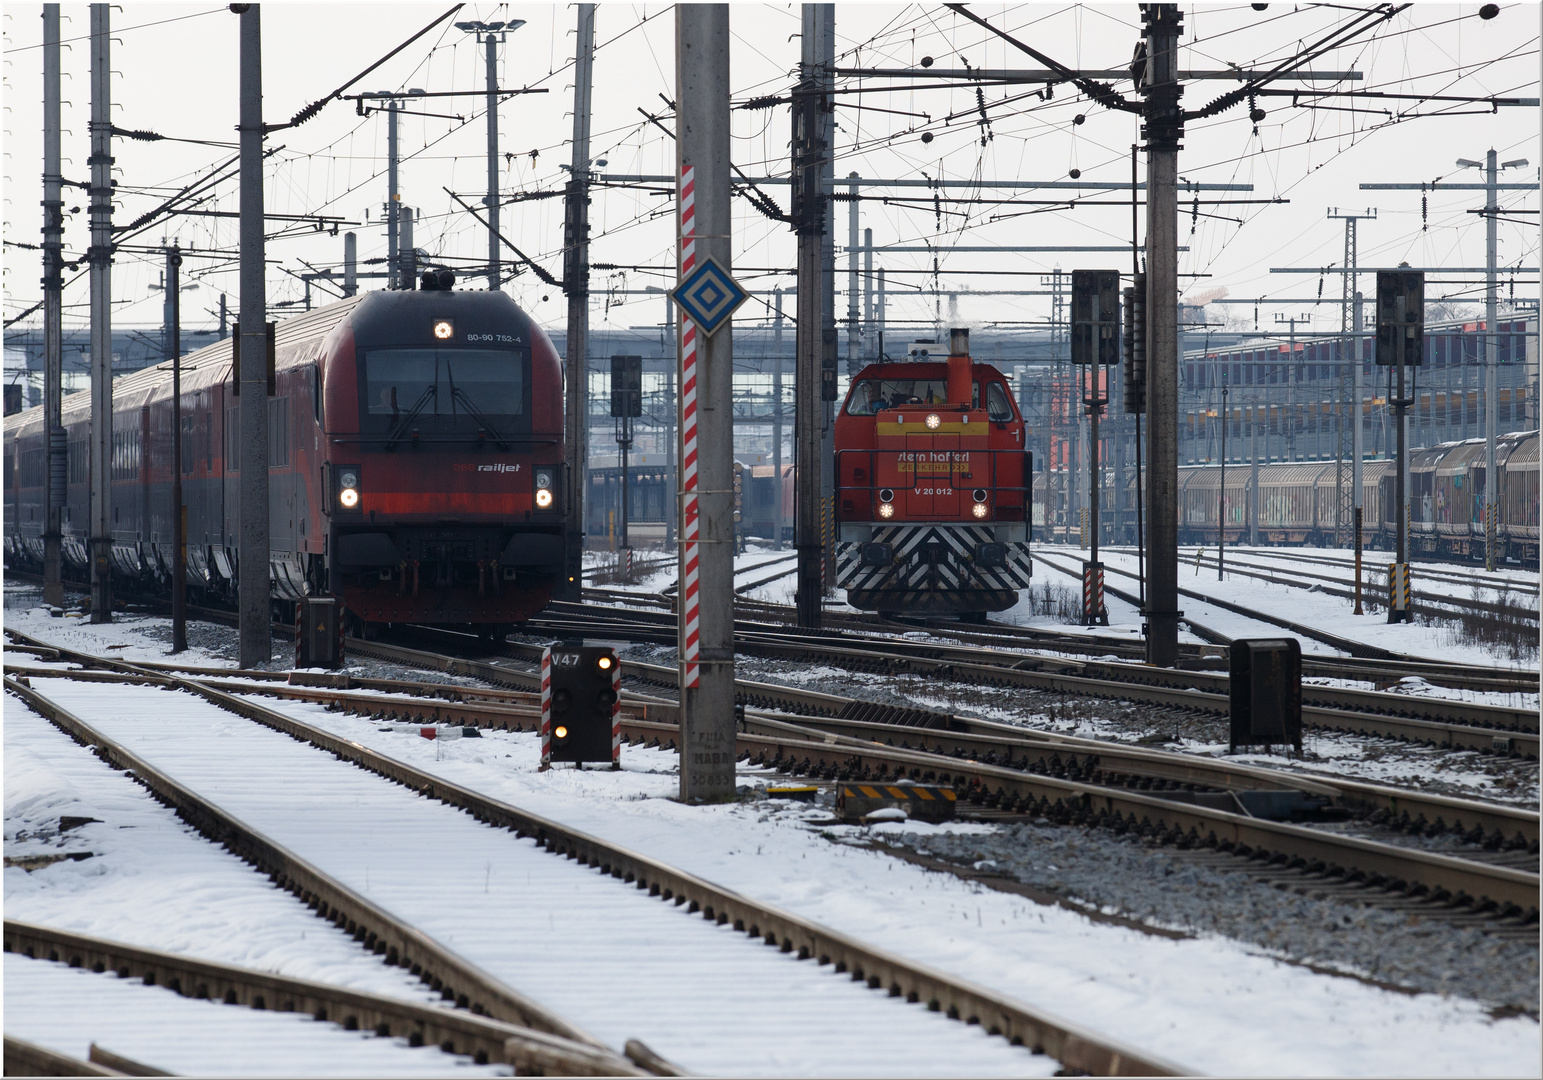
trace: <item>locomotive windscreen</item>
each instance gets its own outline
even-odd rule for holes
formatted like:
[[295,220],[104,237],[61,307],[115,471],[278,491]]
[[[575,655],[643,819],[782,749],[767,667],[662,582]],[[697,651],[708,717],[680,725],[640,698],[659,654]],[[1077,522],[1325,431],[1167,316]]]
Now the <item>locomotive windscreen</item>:
[[437,430],[460,430],[462,418],[469,424],[485,419],[508,419],[510,429],[528,426],[512,422],[525,415],[527,353],[510,350],[450,348],[386,348],[369,350],[363,358],[362,389],[366,415],[374,419],[374,426],[395,424],[412,415],[414,422],[426,421]]
[[[846,409],[848,415],[861,416],[874,415],[879,409],[947,403],[946,380],[922,378],[883,378],[861,380],[854,385]],[[988,418],[992,420],[1010,421],[1015,417],[1007,394],[1001,383],[988,382],[986,386]],[[981,383],[977,380],[974,384],[972,406],[979,407]]]

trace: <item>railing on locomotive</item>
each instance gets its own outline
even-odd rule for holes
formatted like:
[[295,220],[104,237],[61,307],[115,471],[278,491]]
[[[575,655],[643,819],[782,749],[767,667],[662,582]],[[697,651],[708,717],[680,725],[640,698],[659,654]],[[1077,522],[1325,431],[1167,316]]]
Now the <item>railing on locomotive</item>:
[[[930,455],[949,453],[949,487],[961,497],[961,510],[956,516],[961,522],[1028,521],[1031,514],[1033,476],[1025,463],[1023,481],[1016,484],[996,484],[1000,458],[1012,457],[1027,462],[1024,450],[1007,449],[927,451]],[[895,450],[849,449],[837,451],[835,501],[837,522],[859,522],[880,521],[878,492],[882,490],[917,491],[927,483],[936,486],[937,476],[927,477],[914,472],[910,488],[889,484],[843,484],[845,458],[859,456],[866,459],[865,475],[871,479],[874,474],[873,462],[876,455],[907,452]],[[954,488],[956,453],[972,465],[969,487]],[[984,518],[975,519],[967,508],[974,503],[973,493],[978,490],[986,490],[988,513]],[[982,457],[989,457],[990,483],[981,483],[974,475],[974,465]],[[846,492],[867,492],[866,505],[854,498],[851,510],[845,510],[842,495]],[[1007,491],[1019,496],[1019,500],[1004,507],[998,495]],[[1019,517],[1000,517],[999,510],[1017,510]]]

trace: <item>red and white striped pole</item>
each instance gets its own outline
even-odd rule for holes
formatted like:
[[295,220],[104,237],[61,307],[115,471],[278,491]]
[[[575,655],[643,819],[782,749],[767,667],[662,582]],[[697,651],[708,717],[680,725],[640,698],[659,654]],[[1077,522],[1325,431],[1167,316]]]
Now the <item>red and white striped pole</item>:
[[540,729],[541,749],[540,772],[549,769],[551,765],[551,680],[552,662],[551,647],[546,647],[543,652],[541,666],[541,712]]
[[[682,447],[681,466],[683,565],[682,583],[684,688],[697,688],[700,684],[700,548],[698,492],[697,403],[697,332],[693,320],[681,314],[681,421]],[[680,215],[680,278],[684,281],[696,265],[695,216],[695,167],[688,164],[681,168]]]
[[[711,315],[718,306],[699,292],[692,295],[714,327],[711,334],[689,317],[681,319],[680,618],[680,797],[685,803],[716,802],[735,797],[734,645],[733,640],[733,347],[732,310]],[[720,2],[676,5],[676,119],[681,283],[713,264],[725,275],[732,275],[733,229],[730,164],[729,5]]]

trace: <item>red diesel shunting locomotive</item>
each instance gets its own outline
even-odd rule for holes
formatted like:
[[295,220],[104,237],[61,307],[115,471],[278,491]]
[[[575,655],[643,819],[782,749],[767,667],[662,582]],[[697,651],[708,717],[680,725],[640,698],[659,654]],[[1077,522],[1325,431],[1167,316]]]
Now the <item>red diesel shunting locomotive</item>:
[[[562,376],[556,352],[540,328],[504,293],[452,291],[449,273],[429,271],[420,290],[370,292],[288,320],[275,327],[269,407],[270,550],[273,597],[280,603],[308,595],[337,595],[354,624],[415,621],[476,626],[490,633],[524,620],[548,604],[560,569],[567,519],[562,504]],[[182,358],[183,490],[187,506],[188,584],[209,600],[234,599],[237,578],[239,402],[231,376],[232,342],[226,339]],[[171,370],[169,362],[114,380],[113,573],[140,589],[169,589],[172,553]],[[24,565],[42,564],[42,470],[45,459],[40,407],[6,419],[6,557]],[[87,566],[89,393],[78,393],[63,402],[70,458],[62,544],[67,570],[83,576]]]
[[836,461],[837,581],[855,607],[897,613],[956,613],[979,616],[1014,605],[1018,591],[1030,585],[1029,519],[1032,455],[1024,449],[1024,425],[1004,376],[992,365],[971,362],[967,330],[954,329],[947,361],[886,362],[868,365],[855,377],[835,427]]

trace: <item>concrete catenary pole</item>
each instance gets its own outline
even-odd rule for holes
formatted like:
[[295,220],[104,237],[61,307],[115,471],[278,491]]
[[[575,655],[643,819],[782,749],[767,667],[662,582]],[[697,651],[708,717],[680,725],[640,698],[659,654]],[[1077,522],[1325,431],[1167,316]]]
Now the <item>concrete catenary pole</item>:
[[820,161],[820,192],[825,208],[821,238],[821,336],[822,364],[821,495],[822,593],[833,588],[835,581],[834,506],[835,474],[834,419],[837,361],[837,337],[835,311],[835,254],[833,215],[835,133],[834,122],[834,57],[835,53],[834,4],[804,5],[814,8],[816,24],[814,66],[821,94],[817,120],[823,152]]
[[61,576],[61,515],[67,480],[67,437],[61,425],[62,377],[62,261],[63,215],[61,159],[60,5],[47,3],[43,7],[44,35],[44,172],[43,272],[44,306],[44,422],[47,463],[43,479],[45,487],[44,572],[44,603],[56,607],[64,604]]
[[91,623],[104,623],[111,620],[112,468],[113,423],[112,416],[112,351],[110,286],[112,190],[111,185],[111,128],[109,48],[110,4],[90,5],[91,63],[90,251],[91,377],[92,420],[90,445]]
[[784,322],[783,289],[778,285],[774,290],[773,357],[773,400],[772,404],[774,481],[773,486],[775,504],[773,512],[773,549],[781,551],[783,546],[784,508],[783,445],[784,426],[783,373],[784,364],[782,351]]
[[1182,16],[1176,4],[1150,4],[1143,10],[1147,41],[1145,138],[1148,160],[1147,253],[1148,484],[1150,515],[1148,530],[1147,663],[1172,668],[1177,662],[1177,404],[1178,376],[1177,335],[1177,154],[1183,131],[1177,63]]
[[860,262],[862,251],[859,242],[859,175],[854,172],[849,175],[849,221],[847,254],[849,266],[847,292],[847,373],[849,377],[855,376],[861,364],[860,288],[859,283]]
[[862,357],[865,362],[873,356],[874,289],[873,237],[871,228],[864,228],[863,233],[864,284],[863,323],[862,333],[863,337]]
[[489,233],[488,238],[489,251],[488,284],[490,292],[501,289],[501,278],[499,225],[498,128],[497,46],[503,36],[488,32],[485,37],[487,136],[487,154],[488,190],[484,201],[487,208]]
[[388,241],[388,289],[400,288],[400,277],[398,264],[399,206],[401,196],[398,184],[398,103],[393,99],[388,102],[387,114],[388,122],[388,199],[386,208]]
[[344,270],[343,293],[344,297],[354,297],[357,293],[357,235],[353,232],[346,232],[344,236]]
[[[681,317],[681,513],[679,573],[681,596],[679,624],[681,707],[680,797],[687,803],[731,800],[735,793],[736,736],[734,711],[733,564],[734,542],[732,388],[733,364],[732,326],[724,326],[709,337]],[[681,277],[709,257],[730,270],[732,214],[730,162],[729,4],[688,4],[676,6],[677,54],[676,83]]]
[[793,100],[793,214],[797,236],[797,297],[795,391],[795,547],[797,551],[796,609],[799,627],[816,628],[820,625],[823,594],[823,499],[825,407],[821,396],[825,349],[823,329],[830,319],[823,280],[823,239],[828,230],[829,189],[824,186],[824,163],[829,160],[829,145],[824,141],[826,97],[821,91],[822,80],[818,68],[823,23],[829,21],[828,5],[804,4],[802,10],[802,51],[799,80]]
[[166,252],[167,348],[173,371],[171,472],[172,478],[171,518],[172,532],[172,637],[171,652],[175,654],[186,650],[186,515],[183,492],[183,440],[181,403],[180,288],[180,268],[182,257],[178,247],[174,246]]
[[1485,392],[1485,458],[1486,462],[1484,504],[1486,571],[1494,571],[1496,562],[1499,483],[1496,471],[1497,389],[1497,228],[1498,207],[1497,188],[1497,151],[1491,148],[1486,154],[1486,200],[1484,213],[1486,225]]
[[565,197],[564,288],[568,301],[565,368],[565,474],[569,525],[565,543],[565,571],[556,591],[558,598],[577,602],[581,598],[583,553],[585,534],[584,500],[588,469],[588,306],[589,302],[588,217],[589,151],[595,29],[595,4],[578,4],[571,169]]
[[264,267],[261,40],[259,4],[233,5],[240,15],[240,218],[239,383],[240,389],[238,622],[240,667],[251,668],[271,660],[269,533],[267,329]]

